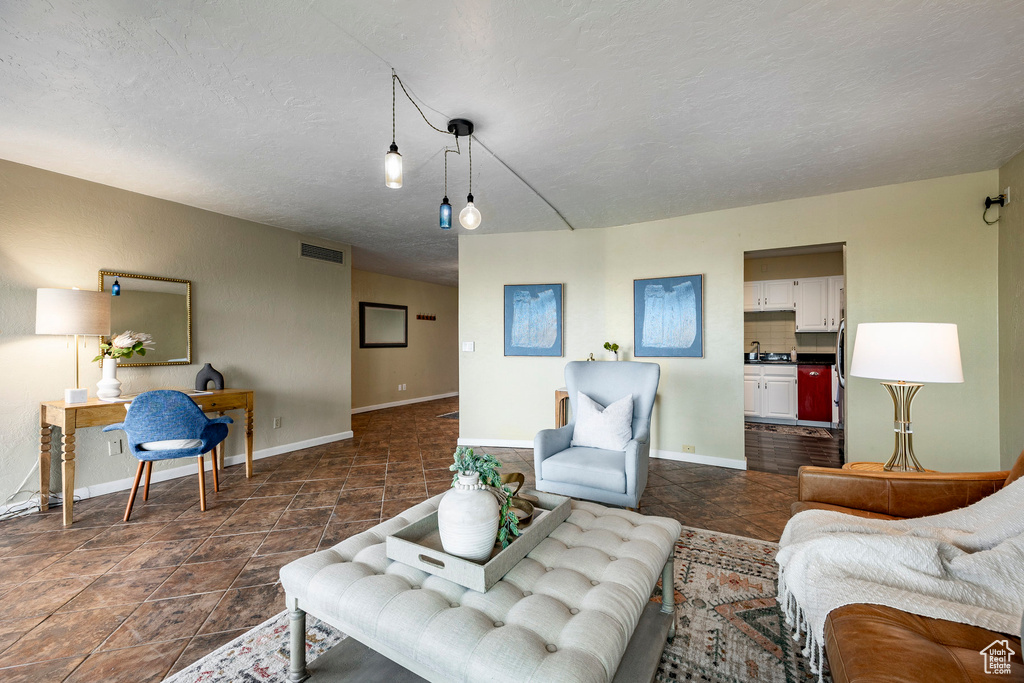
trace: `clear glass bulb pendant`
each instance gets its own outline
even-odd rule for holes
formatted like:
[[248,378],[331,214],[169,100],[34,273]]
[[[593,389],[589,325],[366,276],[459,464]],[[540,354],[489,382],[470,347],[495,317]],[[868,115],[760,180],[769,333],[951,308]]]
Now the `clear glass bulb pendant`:
[[482,219],[480,211],[474,206],[473,199],[473,194],[467,195],[467,206],[460,212],[459,219],[462,226],[469,230],[475,230],[480,224]]
[[446,230],[451,229],[452,223],[452,207],[447,196],[444,196],[443,200],[440,206],[439,218],[440,228]]
[[397,145],[392,143],[385,157],[385,182],[387,187],[397,189],[402,187],[403,179],[402,158],[398,151]]

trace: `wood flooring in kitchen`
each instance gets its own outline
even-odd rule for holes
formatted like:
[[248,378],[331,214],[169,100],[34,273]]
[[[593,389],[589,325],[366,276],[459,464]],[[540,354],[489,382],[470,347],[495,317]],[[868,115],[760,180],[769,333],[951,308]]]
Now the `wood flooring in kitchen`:
[[[240,465],[224,470],[220,493],[214,494],[208,477],[208,511],[199,511],[196,476],[154,484],[148,502],[137,498],[130,524],[121,522],[127,491],[76,502],[74,527],[64,530],[59,509],[0,522],[0,592],[4,607],[0,620],[0,681],[156,682],[284,609],[284,597],[278,579],[279,567],[301,556],[332,545],[450,487],[450,462],[458,435],[458,420],[437,417],[458,410],[457,397],[352,416],[355,438],[255,461],[253,478],[247,480]],[[778,540],[796,495],[796,478],[783,473],[738,470],[653,459],[641,511],[675,518],[682,524],[768,540]],[[505,471],[522,471],[533,484],[532,450],[483,448],[502,460]]]

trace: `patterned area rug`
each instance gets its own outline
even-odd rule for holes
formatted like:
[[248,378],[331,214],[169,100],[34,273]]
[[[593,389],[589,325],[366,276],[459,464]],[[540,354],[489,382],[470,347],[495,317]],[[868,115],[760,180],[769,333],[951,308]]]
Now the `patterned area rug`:
[[745,430],[749,431],[768,432],[788,435],[803,436],[815,438],[833,438],[830,432],[824,428],[787,425],[770,424],[751,422],[745,422]]
[[[776,544],[685,527],[675,547],[677,635],[665,648],[656,678],[661,683],[680,681],[702,681],[710,683],[791,683],[816,681],[800,651],[785,625],[776,600]],[[288,619],[284,611],[166,680],[172,683],[260,683],[286,680],[288,661]],[[310,616],[307,620],[307,659],[312,661],[346,636]],[[660,582],[651,601],[660,602]],[[832,682],[827,670],[823,681]]]

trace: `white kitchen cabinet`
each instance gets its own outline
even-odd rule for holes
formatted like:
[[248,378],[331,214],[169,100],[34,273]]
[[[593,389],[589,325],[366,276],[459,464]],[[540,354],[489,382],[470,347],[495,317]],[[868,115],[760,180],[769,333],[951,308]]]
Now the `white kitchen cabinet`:
[[763,301],[762,310],[767,311],[782,311],[795,309],[794,286],[794,280],[775,280],[762,282],[763,296]]
[[823,277],[819,278],[803,278],[798,280],[795,288],[796,298],[796,332],[828,332],[829,306],[829,277]]
[[744,312],[756,312],[762,310],[763,290],[763,282],[744,282]]
[[794,290],[794,280],[772,280],[768,281],[744,282],[744,312],[795,310]]
[[761,385],[761,368],[757,366],[752,367],[748,365],[744,369],[744,416],[761,417],[761,398],[762,394]]
[[829,302],[828,331],[833,332],[838,331],[840,322],[843,317],[845,308],[845,278],[842,276],[833,276],[828,278],[829,282]]
[[744,416],[767,418],[796,419],[797,413],[797,365],[751,365],[744,365]]

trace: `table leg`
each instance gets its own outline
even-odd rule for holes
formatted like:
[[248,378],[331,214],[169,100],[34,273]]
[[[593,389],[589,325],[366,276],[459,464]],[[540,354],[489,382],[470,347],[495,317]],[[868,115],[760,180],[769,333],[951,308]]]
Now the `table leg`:
[[63,523],[65,527],[70,527],[73,522],[73,502],[75,485],[75,428],[73,424],[73,415],[70,419],[66,420],[62,433],[62,463],[63,497],[62,503],[63,517]]
[[675,636],[674,591],[674,559],[671,555],[663,568],[662,579],[662,602],[661,613],[672,615],[672,621],[668,631],[668,638],[672,640]]
[[309,677],[306,667],[305,647],[306,643],[305,622],[305,612],[298,608],[296,599],[296,606],[294,610],[289,611],[290,623],[290,662],[288,680],[293,683],[300,683]]
[[[222,470],[224,469],[224,446],[226,439],[216,445],[213,459],[215,468]],[[218,417],[224,417],[224,412],[217,412]]]
[[250,403],[245,412],[245,455],[246,459],[245,466],[246,477],[251,479],[253,472],[253,409]]
[[40,511],[44,511],[48,510],[49,504],[49,493],[51,458],[51,440],[52,428],[41,416],[40,431],[39,478],[40,501]]

